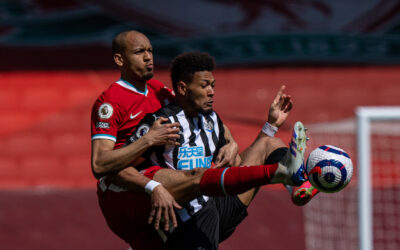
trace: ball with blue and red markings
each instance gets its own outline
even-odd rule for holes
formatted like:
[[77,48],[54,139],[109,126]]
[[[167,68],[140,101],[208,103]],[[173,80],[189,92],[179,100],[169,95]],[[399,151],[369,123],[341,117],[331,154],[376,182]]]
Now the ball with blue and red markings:
[[315,188],[322,192],[331,193],[337,192],[343,189],[350,181],[352,177],[353,171],[353,165],[351,159],[347,153],[342,149],[335,146],[329,145],[323,145],[313,150],[310,154],[307,160],[306,169],[307,174],[310,182]]

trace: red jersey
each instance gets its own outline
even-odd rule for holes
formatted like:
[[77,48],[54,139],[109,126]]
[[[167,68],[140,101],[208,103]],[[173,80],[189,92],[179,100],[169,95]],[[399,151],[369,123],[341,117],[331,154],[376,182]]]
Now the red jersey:
[[132,132],[132,128],[137,125],[142,118],[148,113],[152,113],[171,102],[174,96],[172,91],[166,87],[162,82],[155,80],[151,80],[147,81],[146,87],[144,92],[138,90],[131,84],[121,78],[121,79],[114,83],[97,98],[92,109],[91,122],[91,130],[92,140],[99,139],[107,139],[115,142],[115,148],[119,148],[123,146]]

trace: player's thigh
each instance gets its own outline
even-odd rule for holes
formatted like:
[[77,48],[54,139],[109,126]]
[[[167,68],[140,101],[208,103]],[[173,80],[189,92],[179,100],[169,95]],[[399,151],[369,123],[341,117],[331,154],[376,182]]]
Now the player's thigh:
[[158,234],[153,227],[146,222],[149,215],[151,206],[149,196],[143,192],[132,192],[130,191],[116,192],[109,190],[103,191],[99,189],[97,193],[98,195],[98,201],[104,217],[108,225],[113,232],[133,247],[133,249],[158,249],[161,247],[162,241]]
[[200,189],[200,182],[204,172],[207,170],[202,168],[198,168],[191,170],[182,170],[162,169],[156,172],[153,178],[156,181],[160,182],[174,197],[178,202],[185,202],[189,201],[193,199],[201,194]]
[[241,165],[262,165],[275,150],[286,147],[286,146],[282,141],[281,139],[273,137],[260,137],[250,146],[244,151],[241,155],[242,160]]

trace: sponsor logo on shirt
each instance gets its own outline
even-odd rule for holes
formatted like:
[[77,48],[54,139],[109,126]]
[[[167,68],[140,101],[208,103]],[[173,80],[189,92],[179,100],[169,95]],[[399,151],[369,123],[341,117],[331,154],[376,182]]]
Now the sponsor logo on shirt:
[[113,107],[108,103],[104,103],[99,107],[98,112],[98,116],[102,119],[109,119],[113,114]]
[[134,115],[130,114],[130,119],[133,119],[137,117],[141,112],[142,114],[142,111],[139,112]]
[[180,147],[178,153],[178,158],[179,160],[177,165],[177,169],[180,170],[191,170],[195,168],[211,168],[211,166],[212,156],[206,157],[205,158],[204,147],[202,146],[197,146],[195,147]]
[[96,128],[101,128],[106,129],[110,128],[110,123],[106,122],[96,122]]

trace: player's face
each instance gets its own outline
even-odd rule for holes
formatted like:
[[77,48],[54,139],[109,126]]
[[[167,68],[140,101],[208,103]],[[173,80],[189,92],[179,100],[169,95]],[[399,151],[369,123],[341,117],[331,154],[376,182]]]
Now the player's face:
[[147,37],[141,34],[129,33],[126,38],[125,43],[125,52],[123,56],[124,62],[123,68],[130,78],[137,81],[143,81],[151,79],[153,76],[153,60],[152,47]]
[[191,82],[187,86],[187,95],[189,106],[196,113],[200,113],[205,114],[209,113],[213,110],[214,94],[215,79],[211,71],[200,71],[195,73]]

